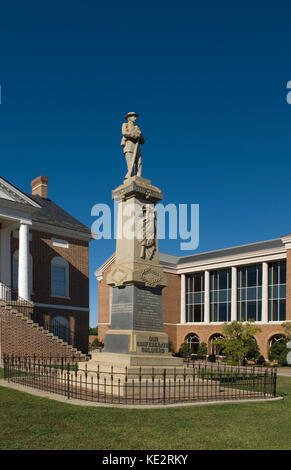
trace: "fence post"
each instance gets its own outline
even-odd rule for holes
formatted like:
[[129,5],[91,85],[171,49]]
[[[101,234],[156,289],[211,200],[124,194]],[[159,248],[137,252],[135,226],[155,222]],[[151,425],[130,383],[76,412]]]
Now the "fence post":
[[166,401],[166,370],[164,367],[163,377],[164,381],[163,386],[163,400],[165,404]]
[[70,365],[68,361],[67,366],[67,398],[70,399]]
[[273,396],[276,397],[276,390],[277,374],[277,370],[275,367],[273,377]]
[[266,396],[266,392],[267,378],[267,370],[265,370],[264,377],[264,396]]

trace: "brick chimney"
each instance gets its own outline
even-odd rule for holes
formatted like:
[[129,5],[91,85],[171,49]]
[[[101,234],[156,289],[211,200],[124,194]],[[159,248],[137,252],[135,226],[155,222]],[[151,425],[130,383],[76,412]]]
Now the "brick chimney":
[[32,195],[38,195],[44,199],[47,199],[47,192],[48,178],[45,176],[38,176],[38,177],[34,179],[31,183],[32,193]]

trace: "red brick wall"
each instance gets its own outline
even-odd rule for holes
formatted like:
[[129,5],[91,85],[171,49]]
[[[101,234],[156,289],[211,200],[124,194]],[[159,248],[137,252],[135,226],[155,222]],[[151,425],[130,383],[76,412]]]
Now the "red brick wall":
[[[180,276],[174,274],[166,273],[168,280],[168,286],[164,288],[162,292],[163,306],[163,315],[165,331],[174,345],[175,351],[178,351],[181,345],[185,340],[186,336],[191,333],[197,334],[201,343],[206,342],[210,354],[210,343],[212,335],[222,332],[223,325],[198,325],[178,325],[180,322]],[[259,325],[262,331],[255,335],[261,353],[266,359],[268,356],[270,340],[275,334],[286,334],[284,328],[279,325],[270,324],[268,325]],[[98,312],[99,322],[105,323],[109,322],[109,287],[106,283],[106,275],[110,267],[104,274],[103,278],[98,284]],[[287,288],[286,315],[288,320],[291,320],[291,250],[287,251]],[[98,326],[99,339],[104,341],[104,335],[109,326]]]
[[[111,268],[111,266],[104,271],[103,279],[98,281],[98,337],[101,342],[104,343],[104,338],[105,334],[109,328],[109,325],[105,325],[110,322],[109,321],[110,311],[109,313],[110,305],[110,288],[106,282],[106,277],[108,273]],[[103,326],[102,323],[105,323]]]
[[[56,236],[55,234],[31,230],[32,240],[30,243],[30,251],[33,261],[33,294],[30,300],[39,303],[89,308],[89,242],[66,237]],[[88,344],[89,312],[72,309],[65,309],[41,307],[35,307],[34,312],[34,320],[41,323],[43,316],[52,320],[55,316],[63,316],[67,318],[78,339],[78,346],[84,353],[88,353]],[[51,261],[56,256],[60,256],[69,262],[69,298],[59,298],[51,296]],[[19,240],[11,235],[11,270],[12,276],[11,283],[13,278],[13,253],[19,249]],[[63,238],[69,243],[69,248],[53,247],[51,240],[52,238]]]
[[[201,343],[203,342],[207,344],[208,348],[208,352],[210,353],[210,342],[212,335],[218,333],[222,333],[223,325],[194,325],[178,326],[176,330],[176,337],[174,342],[176,351],[178,351],[181,345],[185,340],[188,334],[192,333],[196,334],[199,338]],[[270,342],[270,341],[273,336],[277,334],[286,334],[284,328],[279,325],[258,325],[262,331],[254,335],[260,350],[260,352],[267,360]]]
[[180,304],[181,300],[180,276],[175,274],[165,273],[167,277],[168,281],[168,287],[163,288],[162,292],[163,314],[164,323],[180,323]]
[[4,308],[0,308],[0,317],[1,321],[0,330],[0,336],[1,354],[16,355],[22,356],[25,355],[32,356],[34,355],[39,356],[56,358],[61,357],[71,358],[74,357],[81,359],[80,355],[70,351],[67,347],[58,342],[24,320],[8,311]]
[[[55,234],[31,230],[32,240],[30,243],[30,250],[33,260],[33,287],[34,295],[32,295],[32,300],[41,303],[50,303],[62,305],[73,305],[81,307],[89,307],[89,253],[88,242],[80,240],[64,237],[69,244],[69,248],[64,248],[52,246],[51,238],[57,238]],[[70,284],[69,289],[69,293],[70,299],[51,297],[51,261],[56,256],[60,256],[67,260],[70,266],[69,275]],[[12,236],[11,242],[12,260],[14,251],[18,250],[20,241]],[[13,268],[11,259],[12,266],[11,273]]]

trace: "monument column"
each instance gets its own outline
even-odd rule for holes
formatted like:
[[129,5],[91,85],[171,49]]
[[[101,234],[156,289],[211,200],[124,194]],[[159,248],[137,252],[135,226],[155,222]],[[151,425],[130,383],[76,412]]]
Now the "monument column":
[[125,116],[128,122],[122,125],[122,145],[128,171],[122,184],[112,191],[112,197],[117,204],[117,233],[115,262],[106,277],[106,282],[111,288],[112,295],[110,309],[110,328],[106,333],[104,339],[104,350],[96,355],[92,354],[92,359],[100,364],[116,365],[120,367],[139,366],[180,366],[184,363],[182,358],[173,357],[168,348],[169,344],[168,336],[164,330],[162,304],[162,290],[168,283],[167,278],[159,261],[159,252],[158,248],[156,204],[163,199],[162,191],[151,184],[151,181],[141,176],[142,166],[140,145],[144,144],[144,139],[139,128],[135,124],[138,115],[132,112]]

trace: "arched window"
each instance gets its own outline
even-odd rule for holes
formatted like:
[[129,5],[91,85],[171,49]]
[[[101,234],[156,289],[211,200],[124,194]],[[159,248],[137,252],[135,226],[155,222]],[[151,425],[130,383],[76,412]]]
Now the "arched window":
[[200,342],[200,341],[199,337],[195,334],[192,333],[188,335],[185,340],[188,344],[190,349],[190,353],[193,354],[197,354]]
[[66,342],[69,342],[69,322],[67,318],[63,316],[57,316],[52,319],[51,324],[51,331],[53,334],[61,339]]
[[270,347],[271,347],[273,343],[278,342],[286,342],[286,336],[282,334],[277,334],[273,336],[272,336],[269,341],[269,343]]
[[[18,275],[19,255],[19,251],[17,250],[13,252],[13,257],[12,276],[13,274],[12,282],[12,286],[15,291],[18,291]],[[29,289],[31,295],[33,292],[33,259],[31,254],[29,254]]]
[[69,297],[69,263],[62,257],[57,256],[52,259],[51,264],[51,295],[55,297]]
[[222,354],[222,350],[223,348],[217,344],[214,343],[215,340],[219,339],[223,339],[224,337],[222,334],[218,333],[215,334],[211,336],[209,341],[210,345],[211,354],[220,355]]

